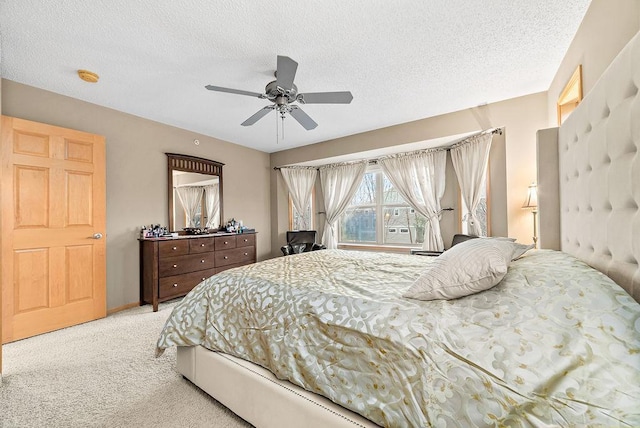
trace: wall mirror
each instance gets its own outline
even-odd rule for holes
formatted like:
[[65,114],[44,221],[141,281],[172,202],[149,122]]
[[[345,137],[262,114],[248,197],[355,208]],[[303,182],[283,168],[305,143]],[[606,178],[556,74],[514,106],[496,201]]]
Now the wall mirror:
[[170,230],[180,232],[191,229],[207,229],[211,231],[219,230],[223,217],[223,180],[222,171],[223,163],[192,156],[168,153],[168,196],[169,226]]

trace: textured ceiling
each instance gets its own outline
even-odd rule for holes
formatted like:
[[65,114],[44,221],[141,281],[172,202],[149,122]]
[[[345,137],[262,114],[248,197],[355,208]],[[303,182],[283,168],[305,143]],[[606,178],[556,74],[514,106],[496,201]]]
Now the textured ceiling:
[[[267,152],[273,152],[547,90],[589,4],[590,0],[339,0],[248,0],[220,1],[184,0],[137,1],[123,0],[0,0],[1,74],[5,78]],[[301,92],[352,91],[354,98],[350,105],[307,105],[302,108],[320,125],[308,132],[290,117],[285,120],[284,139],[277,137],[277,120],[274,111],[249,128],[239,124],[269,102],[256,98],[208,91],[203,87],[209,84],[261,93],[273,77],[277,55],[287,55],[299,63],[295,82]],[[88,84],[77,78],[76,69],[88,69],[101,75],[98,84]]]

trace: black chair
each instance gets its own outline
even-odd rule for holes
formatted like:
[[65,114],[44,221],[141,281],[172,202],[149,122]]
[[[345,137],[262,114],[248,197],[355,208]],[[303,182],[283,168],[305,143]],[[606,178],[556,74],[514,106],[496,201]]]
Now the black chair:
[[[410,252],[413,255],[434,256],[438,256],[444,252],[440,251],[436,251],[417,249],[411,249]],[[455,234],[452,241],[451,247],[457,244],[465,241],[471,239],[477,238],[479,236],[471,235],[459,234]]]
[[297,231],[287,231],[286,238],[288,243],[280,248],[284,255],[297,254],[317,250],[326,249],[325,246],[316,242],[316,230],[301,230]]

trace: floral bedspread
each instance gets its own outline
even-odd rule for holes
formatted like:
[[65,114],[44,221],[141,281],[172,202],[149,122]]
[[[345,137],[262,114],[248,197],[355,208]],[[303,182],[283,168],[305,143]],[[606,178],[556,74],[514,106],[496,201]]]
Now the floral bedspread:
[[251,361],[272,371],[276,376],[320,394],[384,427],[452,426],[640,426],[640,305],[608,278],[569,255],[553,251],[537,250],[512,263],[506,277],[491,290],[455,300],[422,302],[401,297],[432,259],[428,257],[335,250],[324,250],[277,258],[222,272],[199,284],[174,308],[157,342],[158,356],[166,347],[200,345]]

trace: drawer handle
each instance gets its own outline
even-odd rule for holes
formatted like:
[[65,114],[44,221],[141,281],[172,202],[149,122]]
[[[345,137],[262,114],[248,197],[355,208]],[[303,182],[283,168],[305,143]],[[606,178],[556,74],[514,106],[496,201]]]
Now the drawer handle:
[[174,263],[173,268],[177,268],[177,264],[175,264]]
[[228,256],[224,256],[225,261],[227,258],[228,260]]
[[206,278],[207,277],[202,277],[202,281],[204,281]]
[[245,237],[244,242],[248,242],[248,238],[247,240]]
[[204,263],[206,261],[203,259],[202,258],[201,263]]
[[201,247],[205,247],[205,244],[203,243],[201,243]]
[[175,246],[171,248],[173,249],[171,250],[177,250],[177,247]]
[[225,241],[224,244],[227,245],[228,243],[228,241]]
[[175,283],[174,282],[173,287],[177,287],[178,285],[179,284]]
[[248,253],[245,252],[244,255],[247,256],[248,256]]

